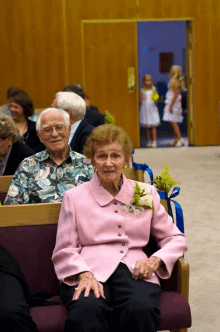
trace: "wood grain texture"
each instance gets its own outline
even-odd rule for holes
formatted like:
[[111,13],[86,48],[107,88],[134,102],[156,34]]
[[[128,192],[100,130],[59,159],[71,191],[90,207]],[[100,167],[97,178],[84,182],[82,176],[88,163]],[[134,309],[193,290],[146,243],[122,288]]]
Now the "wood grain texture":
[[19,205],[1,206],[0,209],[1,216],[0,221],[0,227],[8,227],[19,226],[34,225],[57,224],[61,205],[61,203],[41,203],[37,204],[25,204]]
[[[127,132],[133,142],[134,147],[139,147],[139,118],[137,92],[137,77],[136,62],[137,64],[136,51],[137,43],[136,22],[127,23],[108,23],[84,24],[84,59],[85,87],[88,95],[93,97],[93,102],[99,109],[103,113],[107,110],[116,117],[115,124],[124,128]],[[136,87],[135,92],[129,94],[128,87],[128,74],[127,69],[134,66],[136,75]]]
[[[219,40],[219,31],[220,13],[218,0],[187,0],[165,1],[127,0],[106,2],[99,0],[90,1],[86,0],[79,1],[65,0],[12,0],[1,2],[1,18],[0,22],[1,40],[1,64],[0,103],[4,104],[6,100],[6,89],[11,86],[17,86],[27,91],[33,101],[36,108],[48,107],[51,103],[55,93],[63,89],[64,85],[76,82],[83,83],[82,62],[82,37],[81,24],[82,20],[104,20],[122,19],[164,20],[193,18],[193,61],[194,83],[194,113],[195,145],[220,144],[219,111],[219,104],[218,87],[220,74],[218,60],[219,48],[217,40]],[[102,88],[94,80],[88,91],[92,104],[96,104],[97,96]],[[115,83],[112,72],[118,68],[116,57],[112,56],[111,60],[112,66],[108,78],[109,90]],[[120,47],[120,54],[127,53],[127,46]],[[136,51],[136,44],[131,45],[130,39],[130,46],[133,50],[133,57]],[[128,111],[128,118],[132,118],[133,109]],[[124,104],[129,103],[130,96],[124,99]],[[90,33],[90,44],[93,44],[93,37]],[[93,63],[89,62],[88,72],[92,67]],[[122,34],[121,28],[117,31]],[[94,86],[96,86],[96,92],[94,92]],[[100,101],[102,107],[104,102]],[[133,121],[137,121],[137,116]]]
[[208,117],[210,117],[212,130],[210,134],[213,144],[220,144],[220,97],[219,93],[220,75],[220,66],[219,62],[220,46],[219,42],[220,38],[220,2],[217,0],[211,0],[210,17],[210,66],[210,106],[208,114]]
[[1,63],[3,67],[3,78],[0,98],[4,103],[7,88],[11,86],[17,86],[25,90],[33,100],[35,107],[49,106],[55,93],[64,85],[64,55],[62,20],[62,1],[58,0],[50,0],[48,1],[38,0],[34,2],[31,0],[12,0],[11,2],[3,1],[1,4],[1,15],[5,18],[0,20],[0,28],[2,32],[2,49],[6,51],[1,53]]
[[0,193],[7,193],[10,185],[13,178],[13,175],[6,175],[4,176],[0,176]]

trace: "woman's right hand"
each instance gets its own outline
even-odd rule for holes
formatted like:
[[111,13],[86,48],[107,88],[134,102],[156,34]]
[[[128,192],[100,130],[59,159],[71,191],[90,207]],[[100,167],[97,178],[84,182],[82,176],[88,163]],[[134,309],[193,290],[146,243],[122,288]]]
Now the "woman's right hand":
[[97,280],[93,275],[91,272],[82,272],[84,273],[80,273],[78,278],[79,282],[78,286],[75,289],[75,294],[74,292],[73,300],[78,300],[79,297],[82,291],[85,290],[84,293],[84,297],[88,297],[91,289],[92,289],[96,298],[99,298],[101,296],[104,300],[105,298],[103,289],[103,285],[99,282]]

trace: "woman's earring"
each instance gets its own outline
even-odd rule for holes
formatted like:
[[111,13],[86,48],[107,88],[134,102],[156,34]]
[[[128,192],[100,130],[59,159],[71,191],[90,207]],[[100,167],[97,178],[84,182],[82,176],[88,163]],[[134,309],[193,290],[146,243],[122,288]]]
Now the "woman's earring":
[[122,167],[125,169],[128,167],[125,165]]

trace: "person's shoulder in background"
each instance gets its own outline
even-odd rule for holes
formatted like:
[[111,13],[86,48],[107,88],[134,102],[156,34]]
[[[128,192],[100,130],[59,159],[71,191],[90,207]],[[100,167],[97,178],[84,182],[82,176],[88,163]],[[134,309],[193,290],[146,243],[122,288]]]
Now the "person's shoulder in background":
[[87,110],[86,108],[86,113],[84,118],[87,122],[95,127],[99,125],[103,125],[105,122],[105,116],[97,111],[90,108],[88,108]]
[[8,160],[5,170],[4,175],[14,175],[15,172],[20,163],[26,158],[31,156],[36,153],[34,151],[33,149],[32,149],[27,145],[20,141],[19,141],[15,143],[14,143],[11,150]]

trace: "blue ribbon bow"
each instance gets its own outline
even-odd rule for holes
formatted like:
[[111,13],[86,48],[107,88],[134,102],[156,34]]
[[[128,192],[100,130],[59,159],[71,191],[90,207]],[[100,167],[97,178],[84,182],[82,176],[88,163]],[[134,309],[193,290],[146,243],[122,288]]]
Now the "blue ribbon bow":
[[168,213],[173,219],[174,221],[171,205],[171,201],[172,201],[175,207],[176,217],[176,225],[182,233],[184,233],[184,229],[183,212],[180,204],[172,199],[178,195],[180,191],[180,189],[177,185],[176,187],[174,187],[170,196],[168,196],[168,194],[162,191],[158,191],[158,195],[159,194],[161,199],[165,199],[167,202],[168,209]]

